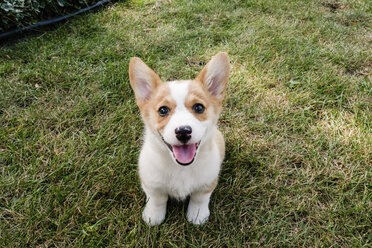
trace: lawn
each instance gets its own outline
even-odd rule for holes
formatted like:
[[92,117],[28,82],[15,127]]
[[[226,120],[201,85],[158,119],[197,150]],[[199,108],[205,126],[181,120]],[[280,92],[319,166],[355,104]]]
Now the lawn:
[[[270,0],[242,1],[142,1],[116,2],[98,12],[77,17],[54,30],[20,40],[15,44],[0,44],[0,247],[256,247],[372,247],[372,233],[372,7],[370,1],[326,0],[305,1],[297,0],[274,1]],[[225,136],[227,151],[219,183],[210,201],[211,217],[204,226],[194,226],[186,221],[187,202],[169,201],[166,220],[161,226],[150,228],[140,219],[146,198],[140,187],[136,165],[141,143],[143,125],[129,84],[128,71],[129,57],[139,56],[165,80],[194,78],[210,57],[219,51],[226,51],[230,56],[232,69],[223,111],[219,125]]]

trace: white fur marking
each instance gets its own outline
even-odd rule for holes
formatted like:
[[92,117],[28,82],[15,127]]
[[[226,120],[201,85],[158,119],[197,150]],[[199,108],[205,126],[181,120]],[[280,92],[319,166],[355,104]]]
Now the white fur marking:
[[173,82],[169,82],[168,86],[169,86],[172,98],[176,101],[177,106],[175,111],[179,112],[180,111],[185,109],[185,100],[189,90],[188,90],[190,82],[189,81],[179,82],[171,81]]

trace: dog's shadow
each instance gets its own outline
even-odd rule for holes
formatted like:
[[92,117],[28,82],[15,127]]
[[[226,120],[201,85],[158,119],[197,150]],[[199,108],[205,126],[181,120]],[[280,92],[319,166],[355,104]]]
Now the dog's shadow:
[[189,203],[190,197],[189,195],[185,200],[181,201],[178,200],[173,198],[169,197],[167,204],[167,213],[166,217],[165,222],[174,223],[177,221],[175,220],[185,220],[186,218],[187,208]]
[[[236,219],[237,213],[237,211],[241,210],[243,206],[242,206],[249,196],[249,180],[253,180],[254,178],[259,177],[262,172],[263,174],[261,163],[254,157],[244,153],[242,156],[238,156],[233,150],[227,149],[225,159],[222,167],[218,185],[212,195],[209,207],[211,213],[208,222],[224,222],[230,219]],[[167,213],[165,223],[187,223],[186,218],[187,209],[190,199],[189,195],[185,200],[181,201],[170,197],[167,203]],[[243,174],[240,173],[242,169],[246,172]]]

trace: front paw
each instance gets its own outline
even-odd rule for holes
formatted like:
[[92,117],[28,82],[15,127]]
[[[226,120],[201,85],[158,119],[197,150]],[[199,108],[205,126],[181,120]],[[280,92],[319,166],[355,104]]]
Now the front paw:
[[142,214],[142,218],[148,225],[153,226],[159,225],[164,221],[166,213],[166,209],[156,208],[154,208],[148,205],[147,204]]
[[208,206],[205,206],[197,204],[190,203],[188,207],[187,213],[187,217],[188,221],[194,224],[198,225],[203,224],[207,221],[210,214],[210,212]]

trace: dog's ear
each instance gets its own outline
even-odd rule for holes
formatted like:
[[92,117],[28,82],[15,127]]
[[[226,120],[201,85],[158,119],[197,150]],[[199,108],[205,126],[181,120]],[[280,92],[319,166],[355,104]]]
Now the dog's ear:
[[225,95],[226,85],[228,81],[229,74],[230,68],[230,64],[228,55],[224,52],[219,52],[218,54],[212,57],[212,58],[199,74],[195,80],[202,82],[211,94],[212,95],[219,99],[223,99],[224,95]]
[[151,95],[154,91],[157,86],[162,83],[158,75],[150,68],[139,58],[133,56],[130,60],[129,69],[129,73],[130,83],[135,93],[137,101],[140,104],[150,99]]

